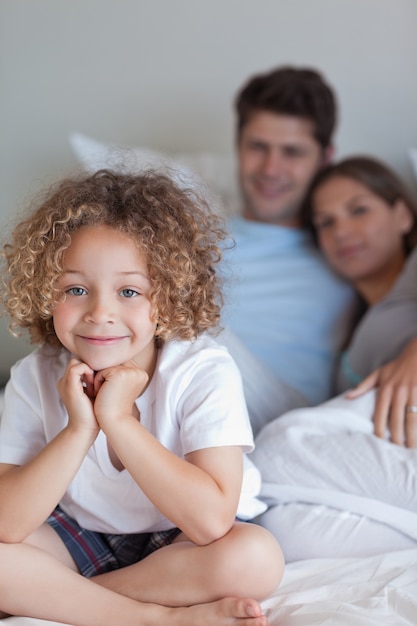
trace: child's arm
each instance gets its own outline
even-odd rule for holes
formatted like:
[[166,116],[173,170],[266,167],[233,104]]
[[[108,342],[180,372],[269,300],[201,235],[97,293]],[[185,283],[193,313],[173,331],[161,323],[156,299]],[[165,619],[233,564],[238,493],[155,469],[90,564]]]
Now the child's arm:
[[229,446],[203,449],[187,455],[184,461],[166,448],[136,420],[130,415],[120,415],[103,429],[119,458],[142,490],[158,509],[187,535],[190,540],[201,545],[207,544],[221,537],[229,531],[235,519],[241,489],[243,470],[242,448]]
[[228,446],[202,449],[187,455],[186,461],[166,448],[132,416],[132,406],[136,397],[141,372],[134,362],[99,373],[99,377],[104,381],[98,391],[94,406],[96,418],[118,457],[142,490],[158,509],[187,535],[196,544],[207,544],[223,536],[231,527],[235,518],[242,483],[243,467],[242,449],[238,446]]
[[72,360],[58,386],[64,402],[68,406],[69,424],[32,459],[24,465],[0,464],[0,542],[20,542],[42,524],[58,503],[77,471],[98,433],[99,429],[93,413],[91,400],[85,395],[82,382],[82,376],[89,377],[92,373],[87,371],[85,365]]

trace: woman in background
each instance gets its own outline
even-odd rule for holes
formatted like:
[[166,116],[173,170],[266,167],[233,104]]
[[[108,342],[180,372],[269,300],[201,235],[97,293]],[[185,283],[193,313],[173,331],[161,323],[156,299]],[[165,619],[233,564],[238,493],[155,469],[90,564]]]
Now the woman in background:
[[401,383],[398,393],[391,397],[387,390],[381,395],[375,413],[375,433],[383,437],[388,422],[392,441],[399,444],[406,442],[409,446],[417,447],[417,420],[414,408],[417,404],[417,392],[412,381],[408,384],[404,382],[409,355],[415,350],[413,340],[417,335],[417,253],[413,252],[417,239],[417,205],[399,177],[385,164],[371,157],[350,157],[322,170],[313,182],[305,207],[305,218],[330,266],[355,287],[362,301],[363,314],[342,356],[335,389],[337,394],[363,383],[349,397],[356,397],[376,384],[379,376],[393,374],[399,363],[375,371],[398,357],[407,345],[402,358],[403,369],[396,372]]

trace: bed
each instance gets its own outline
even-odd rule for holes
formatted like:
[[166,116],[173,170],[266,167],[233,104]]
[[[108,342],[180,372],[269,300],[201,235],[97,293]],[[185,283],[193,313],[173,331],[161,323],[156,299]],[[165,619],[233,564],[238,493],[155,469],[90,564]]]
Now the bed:
[[[401,507],[377,510],[378,515],[388,515],[382,522],[388,527],[391,522],[395,534],[397,518],[401,533],[405,531],[410,540],[399,549],[395,542],[387,542],[385,548],[373,554],[366,554],[359,545],[356,556],[348,556],[335,550],[324,556],[318,549],[316,554],[302,554],[288,559],[282,583],[273,595],[261,603],[271,626],[376,626],[386,624],[394,626],[417,625],[417,510],[412,507],[404,516]],[[110,146],[79,134],[73,134],[70,139],[72,148],[83,166],[90,170],[102,167],[116,166],[126,162],[126,154],[130,155],[129,165],[135,170],[146,165],[171,167],[173,160],[142,148],[126,151],[115,146]],[[285,488],[289,485],[277,485],[276,472],[271,480],[266,476],[264,497],[271,500],[272,508],[285,505],[308,506],[310,515],[321,521],[320,537],[324,543],[332,536],[333,545],[340,540],[340,524],[351,512],[348,504],[345,512],[341,503],[332,510],[332,502],[321,502],[317,497],[309,498],[291,489],[298,500],[289,503]],[[231,162],[207,155],[175,155],[175,161],[181,162],[181,175],[187,183],[196,171],[210,185],[216,180],[220,202],[233,212],[236,203],[236,189],[227,189],[227,181],[233,180],[233,166]],[[58,623],[24,617],[11,617],[3,620],[5,626],[58,626]],[[365,516],[377,509],[360,494],[350,494],[358,509],[355,514]],[[324,440],[330,435],[323,424],[317,423],[317,432]],[[267,429],[260,434],[270,446],[273,439]],[[323,518],[323,506],[330,507],[334,514]],[[369,427],[361,423],[356,431],[367,432],[370,438]],[[340,421],[337,427],[342,432],[352,432]],[[271,463],[255,455],[254,460],[261,465],[264,461],[271,468]],[[284,462],[283,457],[275,451],[275,463]],[[285,432],[291,440],[294,431],[288,428]],[[302,532],[298,537],[300,541],[309,541]],[[417,483],[410,485],[417,497]],[[370,506],[367,511],[360,511],[362,504]],[[304,456],[301,436],[299,454]],[[291,427],[298,421],[288,417]],[[256,449],[262,453],[262,439]],[[284,430],[286,420],[278,427]],[[412,474],[415,481],[417,469]],[[374,523],[382,523],[378,518]]]

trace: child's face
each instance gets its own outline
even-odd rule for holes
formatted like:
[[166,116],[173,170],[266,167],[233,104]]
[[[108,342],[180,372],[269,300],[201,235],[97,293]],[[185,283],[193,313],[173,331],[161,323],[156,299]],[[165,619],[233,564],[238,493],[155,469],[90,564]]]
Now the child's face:
[[73,235],[71,244],[64,254],[63,263],[64,271],[57,284],[65,293],[65,297],[57,304],[53,312],[54,329],[60,342],[72,353],[96,371],[117,365],[133,359],[148,372],[152,367],[156,351],[154,339],[156,324],[153,320],[153,310],[149,297],[151,286],[148,276],[146,260],[130,237],[107,226],[83,227]]

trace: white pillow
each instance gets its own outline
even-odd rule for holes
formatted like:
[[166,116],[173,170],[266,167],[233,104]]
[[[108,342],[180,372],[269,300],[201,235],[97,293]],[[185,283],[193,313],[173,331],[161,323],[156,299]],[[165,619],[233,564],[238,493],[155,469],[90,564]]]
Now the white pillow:
[[100,142],[81,133],[73,132],[69,137],[70,144],[77,158],[87,171],[95,171],[102,168],[111,168],[119,171],[132,172],[139,172],[149,168],[167,170],[175,178],[176,182],[182,185],[203,187],[211,196],[211,202],[216,210],[226,216],[236,213],[238,205],[238,192],[236,182],[235,166],[233,157],[208,153],[177,153],[170,156],[148,148],[119,146],[115,144]]
[[416,180],[417,182],[417,148],[412,148],[409,150],[409,154],[413,170]]

